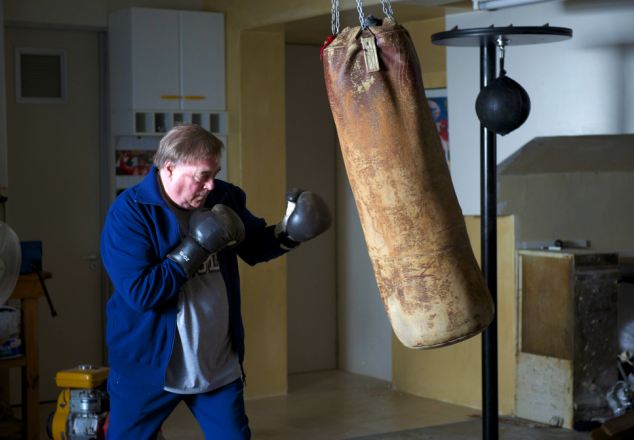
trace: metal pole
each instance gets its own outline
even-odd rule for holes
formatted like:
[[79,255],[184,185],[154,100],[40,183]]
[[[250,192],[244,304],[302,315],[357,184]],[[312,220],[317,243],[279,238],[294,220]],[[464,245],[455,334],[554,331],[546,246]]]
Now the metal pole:
[[[497,184],[496,135],[480,124],[481,194],[481,267],[495,305],[497,305],[497,200],[496,194]],[[497,318],[495,317],[482,336],[482,380],[483,440],[497,440],[499,436],[498,421],[498,379]],[[480,46],[480,85],[481,89],[496,78],[496,47],[495,42],[490,40]]]

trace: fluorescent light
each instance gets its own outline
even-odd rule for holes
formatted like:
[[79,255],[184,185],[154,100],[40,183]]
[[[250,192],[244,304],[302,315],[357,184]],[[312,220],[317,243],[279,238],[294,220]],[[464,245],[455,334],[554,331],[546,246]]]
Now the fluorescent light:
[[473,0],[473,8],[476,10],[492,10],[504,8],[538,3],[552,0]]

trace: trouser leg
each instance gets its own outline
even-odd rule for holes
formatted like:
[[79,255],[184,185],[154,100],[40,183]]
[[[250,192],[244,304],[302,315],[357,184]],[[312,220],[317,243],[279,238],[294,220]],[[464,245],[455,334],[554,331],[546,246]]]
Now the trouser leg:
[[160,386],[140,384],[116,372],[111,369],[108,380],[108,390],[110,402],[110,412],[107,440],[155,440],[158,432],[163,422],[175,408],[183,396],[167,392]]
[[250,431],[244,405],[242,378],[220,388],[207,393],[186,396],[185,400],[201,427],[207,440],[245,440],[250,439]]

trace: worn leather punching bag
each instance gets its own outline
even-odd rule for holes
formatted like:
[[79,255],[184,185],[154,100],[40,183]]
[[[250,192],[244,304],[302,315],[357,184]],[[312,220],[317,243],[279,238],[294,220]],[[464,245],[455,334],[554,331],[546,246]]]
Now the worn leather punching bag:
[[439,137],[429,109],[423,86],[419,62],[409,33],[389,17],[364,29],[359,27],[345,28],[323,50],[322,55],[326,86],[347,173],[356,203],[374,272],[383,303],[395,334],[406,347],[422,349],[442,346],[458,342],[481,332],[493,320],[494,308],[493,303],[468,241],[464,219],[455,194]]

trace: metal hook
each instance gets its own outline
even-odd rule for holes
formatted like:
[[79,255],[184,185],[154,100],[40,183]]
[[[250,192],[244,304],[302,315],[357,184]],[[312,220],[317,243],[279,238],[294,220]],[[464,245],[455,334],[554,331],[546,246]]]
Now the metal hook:
[[505,54],[505,47],[509,40],[505,37],[503,35],[499,35],[496,41],[497,47],[499,48],[500,52],[499,58],[500,74],[499,76],[503,76],[506,72],[504,68]]

